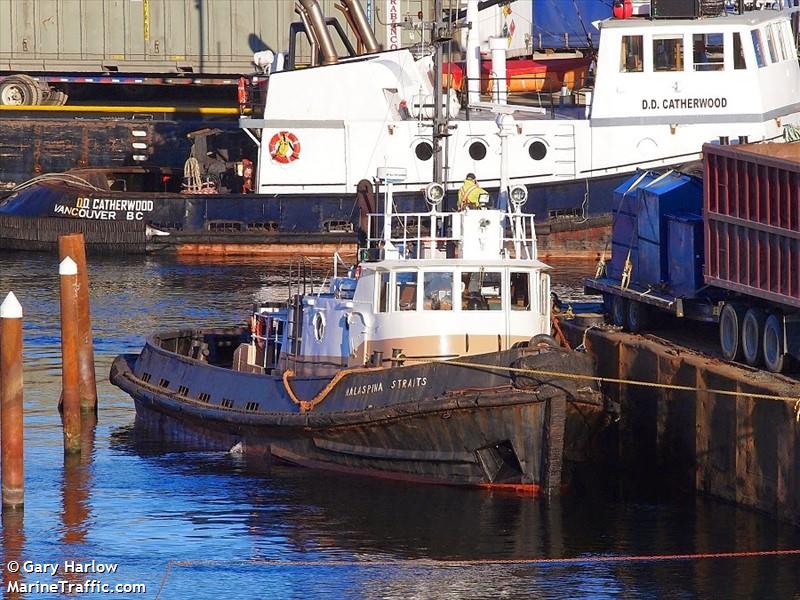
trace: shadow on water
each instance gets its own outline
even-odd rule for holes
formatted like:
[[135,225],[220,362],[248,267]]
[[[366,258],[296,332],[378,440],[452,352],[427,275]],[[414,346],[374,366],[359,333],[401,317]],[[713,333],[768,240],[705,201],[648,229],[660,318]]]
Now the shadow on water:
[[[331,576],[336,586],[353,584],[353,574],[344,575],[344,566],[363,571],[356,579],[364,586],[381,572],[390,590],[428,589],[422,584],[453,585],[458,594],[449,597],[480,597],[488,589],[527,594],[533,586],[546,597],[571,597],[575,595],[648,597],[670,588],[680,597],[755,597],[772,589],[793,590],[800,584],[795,558],[691,559],[664,561],[646,560],[654,555],[697,554],[800,547],[798,532],[766,520],[755,527],[752,513],[680,493],[664,498],[649,490],[636,490],[619,481],[607,481],[604,485],[549,500],[443,486],[409,484],[307,470],[277,463],[271,465],[226,452],[193,449],[191,444],[164,443],[143,430],[130,425],[112,432],[112,449],[140,456],[167,477],[182,479],[176,487],[212,482],[226,489],[225,502],[238,513],[255,550],[249,561],[224,564],[244,577],[256,573],[278,587],[278,580],[295,580],[302,564],[318,583]],[[185,560],[170,576],[170,585],[180,586],[194,574],[209,576],[224,563]],[[283,548],[278,557],[265,541],[278,536],[282,539]],[[600,556],[631,557],[609,564],[594,560]],[[574,564],[558,563],[558,559],[586,559]],[[192,517],[200,525],[208,516],[199,514]],[[369,598],[378,588],[361,591]],[[329,571],[341,567],[334,577]]]

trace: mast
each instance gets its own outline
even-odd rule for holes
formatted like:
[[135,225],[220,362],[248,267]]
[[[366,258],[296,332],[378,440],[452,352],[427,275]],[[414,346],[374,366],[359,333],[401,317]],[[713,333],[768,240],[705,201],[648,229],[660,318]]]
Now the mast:
[[443,45],[452,38],[452,24],[449,18],[446,23],[443,18],[443,0],[434,0],[434,17],[432,27],[431,41],[434,47],[434,89],[433,93],[434,103],[433,136],[433,182],[439,183],[446,186],[445,166],[443,158],[443,143],[448,134],[448,126],[449,110],[443,114],[442,71],[443,67]]

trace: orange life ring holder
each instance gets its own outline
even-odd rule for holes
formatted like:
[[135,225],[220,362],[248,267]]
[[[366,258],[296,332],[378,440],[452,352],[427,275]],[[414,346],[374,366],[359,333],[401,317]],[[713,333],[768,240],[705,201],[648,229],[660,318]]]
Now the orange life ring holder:
[[288,164],[299,158],[301,147],[299,140],[296,135],[288,131],[280,131],[272,136],[269,143],[269,149],[272,159],[277,162],[283,164]]

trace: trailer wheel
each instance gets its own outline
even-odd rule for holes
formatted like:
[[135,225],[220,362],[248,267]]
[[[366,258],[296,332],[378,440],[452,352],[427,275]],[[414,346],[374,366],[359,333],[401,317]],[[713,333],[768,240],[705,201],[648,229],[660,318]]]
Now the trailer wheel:
[[614,295],[612,302],[612,308],[611,315],[613,324],[625,328],[627,325],[628,301],[625,297]]
[[779,373],[783,371],[785,358],[784,336],[783,331],[782,315],[775,313],[771,313],[766,319],[763,330],[763,357],[766,368],[772,372]]
[[764,329],[764,325],[766,318],[764,311],[758,308],[751,308],[747,310],[742,323],[742,351],[746,364],[753,366],[757,366],[761,363],[763,356],[762,345]]
[[647,304],[638,301],[630,300],[628,301],[627,322],[628,329],[632,332],[641,332],[649,326],[650,308]]
[[721,311],[719,323],[720,343],[722,354],[726,360],[735,361],[741,361],[742,357],[742,350],[741,335],[742,323],[746,310],[743,306],[736,304],[726,303]]
[[35,105],[41,104],[42,96],[42,90],[39,85],[32,77],[25,75],[13,75],[3,79],[0,83],[0,105],[12,106]]

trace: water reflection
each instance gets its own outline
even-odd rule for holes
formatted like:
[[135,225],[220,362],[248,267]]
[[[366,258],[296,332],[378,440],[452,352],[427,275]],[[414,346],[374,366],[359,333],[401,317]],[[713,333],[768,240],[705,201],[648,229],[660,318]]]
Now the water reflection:
[[[14,561],[18,564],[23,563],[23,549],[25,545],[25,535],[23,523],[24,519],[24,512],[22,508],[11,510],[2,510],[2,544],[4,565],[8,565],[9,561]],[[4,597],[11,599],[21,598],[22,594],[15,590],[20,589],[16,585],[25,580],[19,572],[4,567],[3,572],[3,585]]]
[[81,453],[64,453],[64,467],[62,483],[62,500],[63,504],[62,517],[62,541],[67,544],[81,544],[85,542],[87,531],[90,525],[90,492],[92,485],[92,461],[96,433],[97,417],[95,411],[83,411],[81,415]]
[[[594,556],[622,556],[800,547],[799,530],[721,503],[680,495],[666,497],[603,481],[549,502],[483,492],[346,477],[249,460],[215,450],[164,444],[152,436],[134,433],[133,401],[105,379],[115,354],[138,351],[147,333],[176,327],[226,325],[243,321],[252,302],[284,299],[287,294],[287,271],[257,260],[203,266],[178,259],[89,257],[100,420],[84,428],[81,459],[64,461],[57,401],[60,385],[57,258],[46,254],[3,254],[0,295],[14,290],[25,312],[26,501],[24,523],[12,513],[2,516],[2,558],[56,562],[97,559],[119,563],[121,572],[103,582],[145,582],[151,598],[164,580],[163,598],[212,598],[235,592],[237,597],[268,598],[549,597],[786,597],[800,588],[796,558],[763,557],[604,564],[589,560]],[[580,277],[593,272],[594,263],[553,270],[554,284],[578,289]],[[530,563],[529,559],[585,557],[582,564]]]
[[[735,573],[739,559],[651,561],[642,560],[651,555],[686,554],[797,546],[797,530],[783,536],[777,526],[735,532],[736,524],[753,522],[753,514],[684,495],[664,499],[620,489],[618,495],[606,488],[544,500],[440,486],[415,485],[336,475],[275,464],[270,468],[223,452],[193,451],[190,444],[164,446],[129,427],[114,432],[112,448],[141,456],[180,481],[175,487],[209,485],[224,487],[228,493],[213,504],[214,512],[181,514],[197,528],[240,527],[253,551],[249,559],[182,560],[170,576],[171,591],[181,590],[194,577],[229,571],[243,578],[256,575],[276,594],[290,581],[310,592],[311,584],[298,581],[300,566],[314,584],[333,586],[330,592],[357,589],[356,597],[425,597],[441,586],[455,597],[488,597],[487,589],[527,597],[534,588],[544,597],[640,595],[647,597],[666,589],[690,596],[740,597],[763,591],[765,581],[786,592],[800,585],[795,558],[744,558],[747,580]],[[614,563],[595,562],[595,556],[628,556],[632,559]],[[580,557],[586,562],[560,565],[558,559]],[[222,511],[218,502],[230,504]]]

